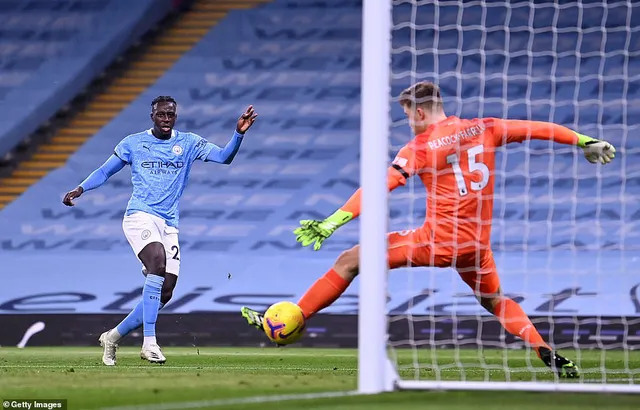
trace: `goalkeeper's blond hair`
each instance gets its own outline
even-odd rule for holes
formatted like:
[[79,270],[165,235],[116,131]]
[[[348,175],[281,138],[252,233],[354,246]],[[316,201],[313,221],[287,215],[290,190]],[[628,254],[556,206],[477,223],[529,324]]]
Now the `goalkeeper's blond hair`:
[[443,110],[443,103],[439,87],[434,83],[427,81],[421,81],[407,88],[400,93],[399,100],[400,105],[404,107],[410,107],[415,108],[419,107],[428,112],[437,112]]

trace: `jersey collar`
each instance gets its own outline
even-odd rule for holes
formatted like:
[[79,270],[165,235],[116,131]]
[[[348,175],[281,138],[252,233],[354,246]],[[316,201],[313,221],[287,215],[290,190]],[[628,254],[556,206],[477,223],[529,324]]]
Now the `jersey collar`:
[[436,123],[431,124],[422,134],[423,135],[430,135],[433,130],[438,126],[440,126],[448,122],[456,120],[458,118],[454,115],[452,115]]
[[[176,136],[176,130],[174,129],[172,129],[171,135],[171,139],[172,138]],[[151,128],[147,130],[147,134],[151,136],[153,136],[152,132],[153,128]],[[155,136],[154,137],[155,139]]]

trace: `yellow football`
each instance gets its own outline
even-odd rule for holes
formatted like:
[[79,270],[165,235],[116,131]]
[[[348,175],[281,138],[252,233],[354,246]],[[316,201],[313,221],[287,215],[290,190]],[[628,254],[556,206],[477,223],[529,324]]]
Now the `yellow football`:
[[268,338],[272,341],[279,345],[287,345],[297,342],[303,335],[306,324],[305,318],[300,308],[295,303],[285,301],[274,304],[265,312],[263,322],[263,328]]

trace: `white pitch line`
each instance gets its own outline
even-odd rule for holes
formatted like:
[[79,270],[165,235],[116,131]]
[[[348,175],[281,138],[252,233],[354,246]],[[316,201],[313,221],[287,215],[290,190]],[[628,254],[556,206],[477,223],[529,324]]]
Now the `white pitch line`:
[[244,404],[250,404],[274,402],[298,400],[309,400],[350,396],[359,394],[353,391],[345,391],[343,392],[331,392],[303,394],[278,395],[268,396],[258,396],[239,398],[195,401],[158,404],[153,404],[133,406],[107,407],[98,409],[99,410],[166,410],[189,409],[194,409],[208,407],[214,407]]

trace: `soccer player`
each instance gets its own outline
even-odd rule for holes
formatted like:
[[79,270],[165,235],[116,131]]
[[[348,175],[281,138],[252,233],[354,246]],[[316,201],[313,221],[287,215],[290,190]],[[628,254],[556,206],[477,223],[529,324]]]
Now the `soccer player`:
[[[498,318],[508,332],[521,338],[536,351],[539,358],[562,377],[577,377],[580,372],[574,363],[558,354],[545,342],[518,303],[503,295],[490,244],[493,202],[495,150],[502,145],[532,139],[550,140],[562,144],[580,146],[589,162],[606,164],[614,158],[615,148],[607,142],[597,140],[552,123],[491,118],[479,119],[462,119],[445,114],[439,88],[431,82],[421,82],[401,92],[400,102],[416,137],[399,151],[388,170],[387,183],[390,191],[406,183],[410,177],[417,175],[427,190],[426,218],[423,225],[415,230],[388,233],[388,268],[410,267],[450,267],[456,269],[463,281],[471,287],[483,307]],[[359,268],[359,247],[355,247],[340,254],[331,269],[315,282],[297,303],[307,319],[336,301],[357,275]],[[341,226],[360,214],[361,188],[340,209],[324,220],[304,220],[294,233],[303,246],[313,245],[315,250]],[[262,328],[263,314],[243,306],[242,314],[251,325]]]
[[224,147],[220,147],[193,133],[173,130],[177,117],[177,103],[171,96],[159,96],[152,101],[150,114],[153,128],[127,136],[115,147],[115,151],[102,166],[93,172],[77,187],[64,195],[63,204],[74,207],[73,201],[85,192],[99,187],[127,164],[131,167],[133,191],[123,218],[123,231],[136,256],[142,264],[145,277],[141,300],[119,325],[100,335],[99,341],[104,350],[102,361],[106,366],[116,365],[116,350],[120,339],[142,325],[144,337],[140,356],[152,363],[164,363],[166,359],[156,341],[156,322],[159,310],[170,300],[178,278],[181,258],[178,237],[179,201],[187,184],[193,162],[197,160],[230,165],[239,149],[246,132],[258,117],[251,105],[239,118],[233,136]]

